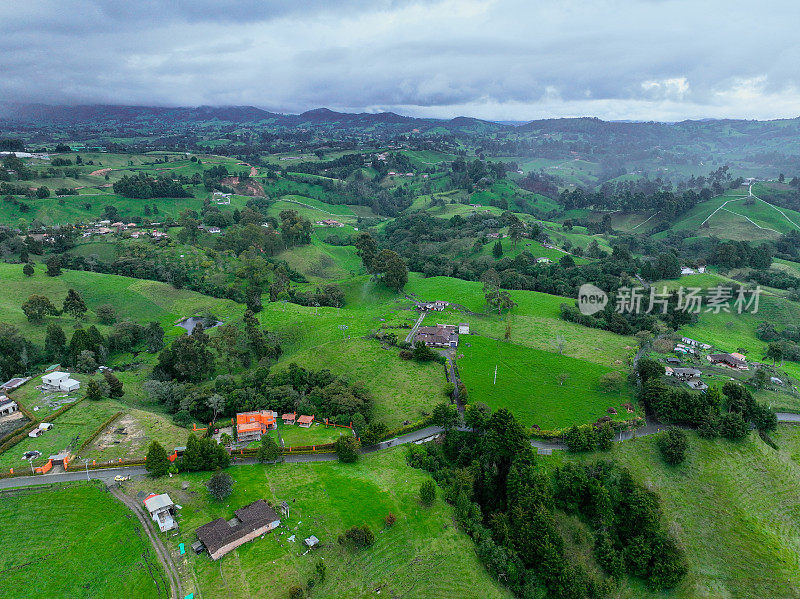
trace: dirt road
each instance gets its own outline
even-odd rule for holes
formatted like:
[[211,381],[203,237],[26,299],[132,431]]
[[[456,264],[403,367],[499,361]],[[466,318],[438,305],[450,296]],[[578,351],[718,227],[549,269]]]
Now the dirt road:
[[171,555],[156,532],[151,528],[151,521],[142,508],[136,500],[126,495],[117,486],[111,486],[109,489],[112,495],[122,502],[136,515],[147,534],[163,567],[169,581],[170,589],[169,596],[173,599],[181,599],[184,597],[180,578],[177,567],[173,561]]

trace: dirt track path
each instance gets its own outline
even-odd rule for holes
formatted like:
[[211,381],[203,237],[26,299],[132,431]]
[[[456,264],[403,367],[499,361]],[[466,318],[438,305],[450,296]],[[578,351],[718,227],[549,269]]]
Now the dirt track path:
[[148,536],[169,580],[170,588],[170,597],[173,599],[183,599],[183,593],[180,576],[169,552],[164,545],[157,533],[152,530],[149,519],[139,505],[137,501],[126,495],[117,487],[112,487],[108,488],[112,495],[118,499],[136,515]]

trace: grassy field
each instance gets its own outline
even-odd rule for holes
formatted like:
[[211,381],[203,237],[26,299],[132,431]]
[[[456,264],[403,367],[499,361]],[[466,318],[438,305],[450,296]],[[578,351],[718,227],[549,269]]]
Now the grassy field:
[[86,599],[115,598],[121,595],[153,599],[169,597],[168,583],[148,538],[128,509],[99,486],[74,483],[65,487],[41,492],[5,493],[0,502],[0,542],[4,549],[0,558],[0,567],[4,573],[0,593],[1,599],[21,599],[34,596],[63,599]]
[[[325,444],[334,442],[342,435],[353,435],[350,429],[333,426],[328,426],[315,422],[310,428],[304,428],[297,425],[285,425],[279,421],[277,432],[283,440],[285,447],[290,447]],[[270,434],[276,434],[273,430]]]
[[455,309],[426,317],[426,324],[441,322],[468,322],[472,333],[496,339],[504,339],[507,324],[511,324],[511,339],[513,343],[545,351],[555,352],[560,338],[563,349],[563,354],[616,368],[620,368],[627,363],[635,348],[635,341],[630,337],[618,335],[597,329],[590,329],[561,319],[559,307],[562,303],[573,304],[573,299],[536,292],[515,290],[510,292],[512,299],[519,305],[501,319],[496,313],[487,311],[481,283],[443,277],[422,278],[418,273],[410,273],[406,291],[425,301],[443,300],[462,305],[474,314],[466,314]]
[[[469,402],[483,401],[494,409],[506,407],[526,426],[538,425],[543,429],[551,429],[592,422],[605,415],[610,407],[617,408],[618,414],[613,418],[621,420],[631,416],[622,405],[633,400],[626,386],[619,391],[607,392],[599,388],[599,377],[614,370],[588,361],[472,335],[467,339],[463,338],[458,350],[464,356],[458,360],[459,373],[469,393]],[[497,366],[497,382],[494,383],[495,366]]]
[[682,585],[669,595],[655,594],[639,585],[621,590],[619,597],[731,598],[748,599],[753,597],[792,598],[800,596],[800,515],[797,507],[800,501],[800,426],[781,425],[774,437],[779,447],[778,451],[771,449],[754,434],[738,444],[723,440],[707,441],[690,432],[689,457],[685,463],[676,467],[666,466],[659,454],[654,436],[616,445],[609,453],[578,457],[557,453],[539,462],[546,468],[568,459],[594,460],[612,458],[631,470],[634,477],[661,496],[667,524],[687,553],[690,567],[688,577]]
[[328,244],[323,241],[324,235],[316,229],[311,244],[298,247],[284,251],[277,255],[278,259],[284,260],[295,270],[301,273],[312,282],[327,282],[344,279],[353,275],[360,275],[364,273],[364,268],[354,246],[341,246]]
[[[323,559],[328,571],[324,583],[314,587],[313,596],[321,598],[374,596],[379,588],[382,596],[429,598],[451,597],[485,599],[511,596],[493,582],[478,561],[471,541],[452,525],[452,509],[439,498],[430,509],[419,505],[418,488],[427,475],[406,465],[402,449],[365,456],[355,465],[334,462],[236,467],[229,470],[235,480],[233,495],[221,503],[210,501],[203,485],[209,474],[184,475],[155,481],[133,480],[127,492],[168,492],[173,500],[182,505],[179,536],[167,540],[167,546],[175,550],[179,542],[193,543],[196,528],[216,517],[231,518],[234,509],[260,498],[276,504],[288,500],[292,512],[278,530],[243,546],[214,563],[204,555],[187,554],[183,559],[193,574],[184,586],[207,597],[223,595],[232,599],[261,598],[285,598],[291,585],[304,585],[313,576],[316,564]],[[350,526],[368,524],[377,535],[374,547],[354,553],[337,544],[336,537]],[[305,555],[301,540],[312,534],[320,539],[321,547]],[[398,519],[391,529],[384,529],[383,518],[391,511]],[[183,480],[191,483],[187,492],[180,489]],[[288,542],[289,535],[295,535],[295,542]]]
[[680,218],[671,228],[678,231],[695,231],[698,236],[714,236],[727,239],[753,241],[775,239],[781,234],[793,230],[800,229],[800,213],[785,209],[778,209],[765,201],[755,198],[747,199],[746,190],[732,190],[699,204]]
[[126,318],[144,324],[156,320],[169,333],[175,334],[181,330],[171,330],[176,320],[207,310],[222,319],[242,314],[244,309],[233,301],[214,298],[159,282],[91,272],[63,270],[59,277],[49,277],[45,275],[45,266],[37,264],[35,274],[29,278],[22,273],[22,264],[0,264],[0,282],[4,290],[0,297],[0,321],[17,326],[32,342],[43,343],[47,322],[58,322],[69,337],[76,323],[75,319],[69,316],[47,317],[44,324],[31,324],[26,318],[20,306],[33,294],[41,294],[47,296],[60,309],[68,289],[73,288],[83,296],[89,311],[79,323],[85,326],[95,324],[103,333],[109,328],[98,324],[93,312],[98,306],[108,303],[116,307],[119,320]]
[[407,420],[415,421],[421,419],[424,413],[430,413],[435,405],[445,399],[444,390],[445,379],[444,368],[438,363],[420,363],[399,359],[397,348],[383,349],[377,341],[357,338],[353,338],[343,341],[340,337],[326,344],[294,354],[275,367],[280,368],[290,362],[295,362],[308,368],[326,368],[335,374],[346,376],[350,382],[361,382],[371,393],[375,401],[375,419],[384,422],[391,428],[397,427]]

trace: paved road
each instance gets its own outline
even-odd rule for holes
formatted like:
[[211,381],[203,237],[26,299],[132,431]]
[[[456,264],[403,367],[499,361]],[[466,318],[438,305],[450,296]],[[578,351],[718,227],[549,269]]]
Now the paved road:
[[410,343],[414,335],[424,319],[426,315],[426,312],[421,312],[419,316],[408,335],[406,336],[405,341],[406,343]]
[[[85,471],[70,471],[72,472],[0,479],[0,489],[44,485],[56,483],[80,481],[88,479]],[[444,431],[441,427],[430,426],[374,445],[362,448],[362,453],[367,454],[397,446],[426,440],[435,437]],[[90,470],[88,474],[90,479],[112,482],[114,477],[118,475],[137,477],[146,475],[146,469],[141,466],[124,467],[96,470]],[[638,428],[633,431],[623,431],[616,434],[614,438],[615,442],[627,441],[633,438],[655,434],[667,426],[650,424]],[[286,463],[303,463],[331,461],[338,459],[335,453],[285,455],[282,460]],[[531,445],[535,448],[543,450],[566,450],[566,445],[560,442],[541,440],[532,440]],[[777,413],[778,422],[789,423],[800,423],[800,414],[790,413]],[[254,457],[239,458],[233,455],[233,465],[255,465],[258,461]],[[472,430],[461,426],[458,430],[467,431]]]

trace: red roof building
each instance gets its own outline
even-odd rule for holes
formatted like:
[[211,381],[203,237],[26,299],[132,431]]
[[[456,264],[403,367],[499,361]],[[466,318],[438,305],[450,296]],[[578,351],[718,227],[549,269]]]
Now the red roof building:
[[236,419],[237,439],[244,442],[256,440],[260,440],[262,435],[268,430],[277,428],[276,420],[277,416],[276,412],[268,410],[241,413],[237,413]]
[[314,421],[316,416],[310,415],[301,415],[297,420],[297,424],[301,427],[305,428],[309,428]]

